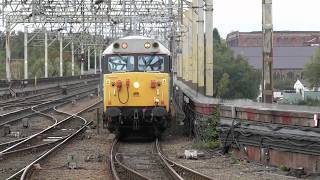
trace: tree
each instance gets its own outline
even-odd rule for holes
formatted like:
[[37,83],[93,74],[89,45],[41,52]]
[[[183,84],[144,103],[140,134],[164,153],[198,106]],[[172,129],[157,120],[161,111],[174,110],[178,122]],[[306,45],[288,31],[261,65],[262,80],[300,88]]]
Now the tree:
[[294,90],[294,82],[286,79],[287,80],[282,80],[278,79],[274,81],[274,88],[277,90]]
[[220,98],[225,98],[225,96],[229,90],[228,88],[230,83],[229,74],[225,73],[224,73],[220,81],[219,82],[217,92],[217,96]]
[[221,37],[219,33],[217,28],[214,28],[213,31],[213,40],[214,44],[218,45],[221,44]]
[[311,58],[309,63],[306,64],[304,68],[304,72],[303,72],[307,81],[309,82],[311,87],[310,88],[316,87],[320,87],[320,47]]
[[[44,77],[44,46],[37,46],[34,42],[34,44],[31,43],[28,48],[28,60],[29,78],[34,78],[35,76],[39,78]],[[49,77],[58,76],[60,75],[59,70],[59,42],[55,40],[50,46],[48,50],[48,69]],[[19,31],[17,32],[11,32],[11,59],[24,59],[24,43],[23,45],[24,37],[24,33]],[[0,31],[0,79],[5,79],[5,42],[4,33]],[[71,76],[71,52],[70,46],[65,48],[63,56],[64,64],[64,76]],[[75,74],[79,74],[80,70],[79,66],[76,63],[75,68]],[[44,35],[40,32],[37,36],[40,38]],[[67,46],[65,45],[69,42],[63,42],[63,46]],[[22,71],[17,69],[16,70],[12,69],[12,71]],[[34,30],[35,33],[40,30]]]
[[[241,56],[234,57],[233,51],[229,49],[224,42],[220,41],[214,41],[215,45],[214,52],[214,90],[215,96],[223,96],[223,98],[231,99],[234,98],[244,98],[255,99],[258,95],[261,76],[261,72],[257,70],[250,66],[245,58]],[[227,74],[229,76],[227,79]]]

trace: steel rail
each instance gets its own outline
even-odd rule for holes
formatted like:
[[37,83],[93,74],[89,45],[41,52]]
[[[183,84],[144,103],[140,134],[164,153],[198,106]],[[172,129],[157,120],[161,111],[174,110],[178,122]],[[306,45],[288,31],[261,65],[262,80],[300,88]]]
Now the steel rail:
[[[51,87],[47,89],[43,89],[42,91],[47,90],[50,92],[44,92],[38,93],[28,96],[3,102],[0,103],[0,108],[4,110],[4,109],[8,109],[8,108],[17,106],[28,106],[23,103],[36,103],[41,100],[44,99],[52,98],[52,97],[61,95],[62,91],[62,89],[57,87],[60,87],[58,86],[54,86],[56,87]],[[80,89],[86,87],[87,87],[91,84],[95,84],[95,81],[91,82],[88,82],[88,84],[84,84],[84,82],[80,82],[72,84],[66,85],[65,86],[67,87],[68,91],[72,91],[76,89]],[[17,103],[21,103],[18,105],[17,104]]]
[[114,160],[114,156],[113,155],[115,150],[114,150],[116,145],[118,142],[118,138],[116,137],[113,141],[110,152],[110,166],[113,178],[115,179],[113,180],[120,180],[119,176],[118,178],[118,173],[117,173]]
[[[65,101],[78,95],[84,94],[92,91],[96,89],[97,88],[90,88],[89,86],[88,90],[85,90],[78,93],[73,94],[60,98],[49,101],[36,105],[37,108],[38,107],[41,105],[45,105],[53,103],[59,103],[59,101]],[[10,112],[11,113],[1,114],[0,116],[0,120],[2,120],[2,121],[7,118],[10,118],[12,116],[19,115],[23,113],[27,113],[29,111],[30,114],[32,112],[32,108],[33,108],[36,106],[32,106],[27,108],[14,111]],[[17,118],[20,120],[22,118],[26,117],[24,116],[20,117]]]
[[[43,112],[50,110],[51,109],[52,109],[58,112],[57,107],[64,105],[71,102],[67,101],[63,103],[60,103],[56,106],[52,107],[54,108],[48,108],[40,111],[40,113],[38,113],[39,112],[32,114],[28,115],[24,117],[10,121],[9,121],[5,123],[0,124],[0,127],[6,124],[12,123],[16,121],[21,120],[22,118],[34,116],[36,114],[42,114],[40,115],[44,116],[49,119],[52,119],[53,123],[52,125],[59,123],[58,122],[58,120],[54,117]],[[13,145],[18,143],[28,138],[29,137],[24,137],[19,139],[7,142],[1,143],[0,144],[0,152],[8,147],[13,146]],[[81,97],[78,97],[77,100],[82,98],[85,97],[85,96]]]
[[[0,107],[7,105],[11,103],[18,103],[23,101],[36,99],[40,97],[38,96],[42,96],[57,93],[61,93],[62,88],[59,88],[59,85],[55,85],[57,86],[54,86],[38,90],[35,90],[39,92],[40,93],[33,93],[33,94],[18,98],[6,100],[6,101],[0,103]],[[64,85],[67,86],[69,88],[74,88],[78,86],[83,84],[83,82],[78,82],[76,83]]]
[[64,137],[63,138],[53,142],[43,143],[45,144],[36,145],[29,147],[24,148],[12,151],[11,151],[1,154],[1,160],[6,159],[4,158],[9,158],[9,156],[11,156],[19,154],[20,156],[25,154],[28,153],[33,153],[37,151],[40,151],[49,147],[53,146],[67,138],[68,136]]
[[[110,160],[110,165],[112,173],[113,176],[115,180],[120,180],[116,167],[117,164],[124,172],[120,172],[123,174],[129,179],[140,180],[151,180],[151,178],[149,178],[140,173],[133,169],[122,163],[118,156],[122,155],[115,152],[115,148],[119,140],[117,138],[113,141],[112,145],[110,153],[111,153]],[[169,173],[172,179],[177,180],[183,180],[184,178],[172,167],[172,163],[162,154],[159,143],[158,139],[156,139],[155,143],[155,147],[158,155],[160,159],[160,163],[164,166],[165,170]],[[186,173],[188,169],[189,174],[192,174],[189,172],[192,172],[193,177],[206,177],[203,175],[192,170],[187,168],[183,168],[186,169],[185,171]],[[205,180],[209,179],[211,180],[211,178],[206,178]],[[196,174],[197,176],[193,175]],[[203,178],[200,180],[205,179]]]
[[[2,143],[0,145],[0,150],[1,152],[16,144],[26,140],[27,138],[32,137],[30,136],[28,137],[26,137],[11,141]],[[57,123],[58,121],[51,117],[51,116],[44,113],[42,115],[54,120],[54,123]],[[60,106],[64,104],[69,103],[69,101],[67,102],[61,103],[55,107],[53,109],[55,110],[57,106]],[[41,111],[42,114],[43,111],[47,111],[49,109],[44,109],[46,110]],[[80,99],[84,97],[79,97],[76,99]],[[21,118],[25,118],[23,117],[18,119],[17,120],[23,119]],[[35,115],[36,114],[33,114],[29,116]],[[10,123],[14,121],[9,121],[11,122],[7,122]],[[0,126],[1,127],[3,124],[0,125]],[[80,94],[75,94],[78,95]]]
[[69,114],[71,118],[74,117],[76,117],[82,120],[83,122],[83,126],[75,132],[68,136],[57,145],[45,152],[45,153],[35,160],[28,165],[23,168],[19,171],[14,174],[7,179],[17,179],[21,174],[20,179],[25,179],[29,178],[30,175],[31,177],[32,172],[34,169],[34,165],[40,161],[45,159],[46,158],[55,151],[59,148],[68,143],[76,136],[80,134],[83,130],[87,128],[87,126],[91,124],[93,121],[88,122],[87,120],[77,115],[84,112],[100,103],[101,103],[101,99],[93,104],[87,107],[86,107],[79,112],[75,114],[71,114],[66,112],[60,111],[63,113]]
[[148,180],[150,179],[146,177],[140,173],[122,163],[121,162],[117,157],[120,154],[114,154],[115,152],[115,147],[119,141],[118,137],[117,139],[116,137],[112,144],[110,160],[112,173],[115,180],[120,180],[115,165],[115,161],[119,167],[120,166],[123,170],[124,170],[126,175],[129,179],[140,180]]
[[[33,112],[29,114],[18,117],[11,120],[6,121],[2,123],[0,123],[0,127],[5,126],[3,125],[9,124],[22,120],[24,118],[30,117],[35,115],[37,114],[41,114],[43,116],[51,118],[48,116],[44,113],[42,113],[51,109],[50,105],[51,106],[53,104],[58,104],[55,106],[60,106],[66,103],[69,103],[68,99],[72,98],[81,94],[84,94],[88,92],[86,91],[79,94],[74,94],[71,96],[60,98],[55,100],[49,101],[44,102],[31,107],[30,108]],[[36,108],[40,108],[40,106],[44,106],[43,108],[46,106],[44,105],[49,106],[49,107],[38,111],[34,110]],[[75,99],[77,100],[83,98],[81,97],[77,98]],[[67,101],[61,103],[62,100]]]
[[17,143],[27,138],[25,137],[26,138],[21,138],[19,139],[6,142],[0,144],[0,151],[4,148],[5,149],[7,147],[13,146],[12,145]]
[[[2,154],[11,150],[16,147],[21,145],[31,140],[36,138],[36,137],[53,129],[57,126],[67,121],[73,117],[74,116],[80,113],[85,110],[81,110],[80,112],[71,116],[71,115],[68,117],[59,122],[56,123],[41,131],[40,132],[30,136],[23,140],[6,149],[1,151],[0,154]],[[39,111],[36,113],[42,114],[44,114]],[[93,107],[92,105],[90,108]],[[99,102],[101,101],[100,99]]]
[[156,143],[155,141],[156,145],[157,153],[161,160],[164,164],[166,168],[172,177],[176,180],[183,180],[183,179],[171,166],[168,162],[165,157],[161,152],[161,151],[158,139],[156,139]]
[[213,180],[213,178],[210,178],[210,177],[200,173],[187,167],[177,163],[172,160],[171,160],[164,155],[163,154],[161,151],[160,145],[158,139],[156,139],[156,145],[159,157],[161,158],[169,170],[174,172],[171,172],[176,176],[172,176],[180,179],[179,180],[187,179],[194,180]]
[[20,180],[24,180],[30,178],[31,174],[32,176],[32,171],[34,171],[34,165],[40,161],[45,159],[46,158],[55,151],[59,148],[68,143],[76,136],[80,134],[85,128],[93,122],[94,121],[90,121],[90,122],[86,124],[82,127],[79,130],[68,137],[60,143],[49,150],[37,159],[35,160],[24,168],[22,169],[18,172],[8,178],[8,180],[13,179],[17,179],[20,174],[21,174]]

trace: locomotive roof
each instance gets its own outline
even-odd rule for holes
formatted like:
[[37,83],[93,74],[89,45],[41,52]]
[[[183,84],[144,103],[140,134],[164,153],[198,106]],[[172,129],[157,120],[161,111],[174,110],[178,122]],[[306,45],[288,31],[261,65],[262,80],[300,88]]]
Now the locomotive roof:
[[[130,47],[130,42],[132,43],[136,43],[138,39],[139,40],[146,40],[146,42],[148,42],[147,40],[149,40],[153,42],[157,42],[159,44],[159,48],[156,49],[158,49],[157,52],[154,53],[159,54],[166,54],[170,55],[170,52],[163,44],[156,40],[148,37],[140,36],[128,36],[119,39],[115,41],[107,47],[103,53],[103,55],[110,54],[116,54],[116,52],[114,52],[113,44],[119,42],[127,42],[129,45]],[[135,51],[137,52],[130,51],[130,49],[128,49],[128,53],[148,53],[148,51],[144,51],[142,50],[141,52]],[[125,51],[124,51],[121,53],[125,53]],[[153,53],[155,52],[151,52],[149,53]]]

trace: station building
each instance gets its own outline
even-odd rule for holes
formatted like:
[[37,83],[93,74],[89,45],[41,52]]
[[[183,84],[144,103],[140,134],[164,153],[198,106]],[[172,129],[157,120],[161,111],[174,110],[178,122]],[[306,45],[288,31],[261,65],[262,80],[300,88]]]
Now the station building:
[[[320,31],[274,31],[273,43],[274,47],[273,51],[274,57],[273,63],[274,75],[274,80],[282,80],[286,79],[291,81],[295,81],[298,79],[303,79],[303,69],[306,63],[308,63],[311,57],[320,46]],[[235,56],[240,55],[246,57],[250,65],[257,69],[262,69],[262,31],[245,32],[241,32],[237,31],[231,33],[227,35],[226,42],[227,46],[234,51]]]

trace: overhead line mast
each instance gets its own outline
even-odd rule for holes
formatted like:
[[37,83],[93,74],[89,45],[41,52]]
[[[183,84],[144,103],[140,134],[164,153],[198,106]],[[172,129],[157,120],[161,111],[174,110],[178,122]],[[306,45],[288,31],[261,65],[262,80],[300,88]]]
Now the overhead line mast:
[[263,43],[263,61],[262,66],[263,64],[262,71],[262,102],[268,103],[272,103],[273,101],[273,70],[272,72],[273,66],[273,31],[272,10],[272,0],[262,0],[262,21]]

